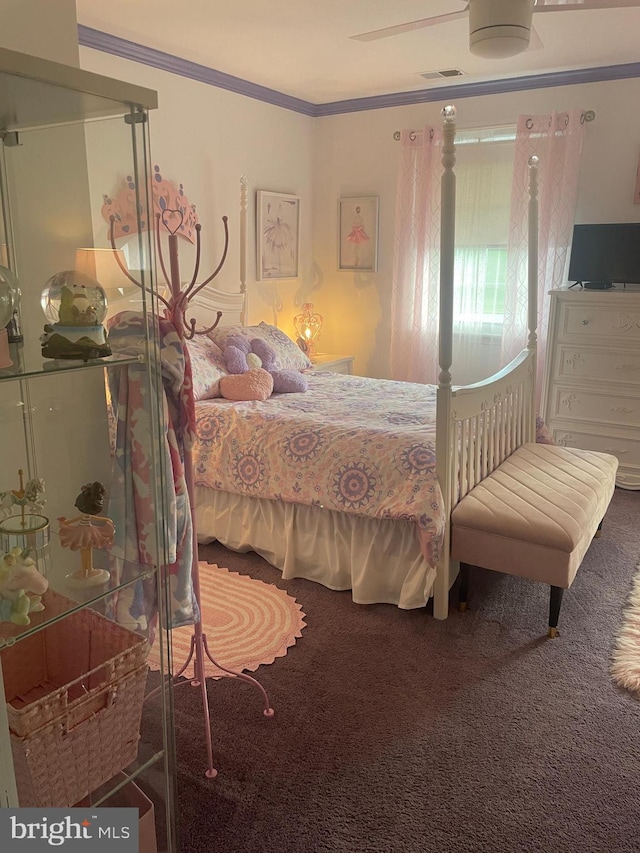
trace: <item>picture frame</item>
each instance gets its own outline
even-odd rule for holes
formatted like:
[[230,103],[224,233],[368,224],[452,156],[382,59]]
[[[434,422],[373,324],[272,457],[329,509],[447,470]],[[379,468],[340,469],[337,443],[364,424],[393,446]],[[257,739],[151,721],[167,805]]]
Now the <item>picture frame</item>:
[[636,175],[636,179],[635,184],[633,202],[635,204],[640,204],[640,158],[639,160]]
[[378,238],[379,196],[367,196],[365,197],[343,197],[338,200],[338,270],[356,272],[376,272],[378,265]]
[[292,194],[258,190],[256,203],[257,271],[257,281],[292,279],[299,277],[300,206],[300,198]]

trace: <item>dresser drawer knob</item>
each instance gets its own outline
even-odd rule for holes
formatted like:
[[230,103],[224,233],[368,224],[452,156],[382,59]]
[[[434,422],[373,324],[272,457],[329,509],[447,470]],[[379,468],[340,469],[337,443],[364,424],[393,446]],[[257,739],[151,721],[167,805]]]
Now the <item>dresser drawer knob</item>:
[[586,326],[587,324],[588,326],[589,321],[586,319],[582,321],[582,325]]

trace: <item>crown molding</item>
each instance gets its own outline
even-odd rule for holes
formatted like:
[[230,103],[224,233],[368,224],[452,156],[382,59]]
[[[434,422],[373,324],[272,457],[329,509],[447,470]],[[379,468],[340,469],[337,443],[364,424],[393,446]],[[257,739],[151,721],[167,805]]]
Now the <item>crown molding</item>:
[[181,76],[310,116],[315,116],[315,106],[305,101],[253,83],[182,58],[82,25],[78,25],[78,41],[81,46],[92,48]]
[[461,83],[447,86],[318,104],[309,102],[149,47],[78,24],[78,40],[81,45],[147,65],[312,117],[317,117],[431,102],[457,100],[464,98],[509,93],[544,88],[635,78],[640,77],[640,62],[540,74],[482,82]]

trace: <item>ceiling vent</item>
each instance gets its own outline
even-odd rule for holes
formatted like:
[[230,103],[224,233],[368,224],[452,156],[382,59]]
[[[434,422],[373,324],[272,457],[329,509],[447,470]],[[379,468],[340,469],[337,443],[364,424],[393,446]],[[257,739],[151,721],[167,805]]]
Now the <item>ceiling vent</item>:
[[428,80],[464,76],[464,72],[458,69],[444,69],[446,70],[433,71],[420,73],[420,76]]

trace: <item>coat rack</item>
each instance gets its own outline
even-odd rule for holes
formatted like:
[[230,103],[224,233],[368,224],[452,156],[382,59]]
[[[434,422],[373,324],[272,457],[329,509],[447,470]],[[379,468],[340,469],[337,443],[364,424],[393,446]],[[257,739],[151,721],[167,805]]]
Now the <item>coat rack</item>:
[[[191,340],[197,335],[209,334],[218,324],[223,312],[218,311],[215,323],[206,329],[196,329],[196,319],[186,320],[189,303],[217,276],[225,263],[229,242],[228,220],[226,216],[222,217],[224,229],[224,247],[220,261],[212,274],[201,283],[196,284],[199,273],[201,249],[201,224],[195,224],[196,254],[191,282],[183,289],[180,277],[178,242],[178,233],[184,221],[184,215],[180,209],[166,210],[156,214],[155,233],[158,260],[163,277],[170,290],[168,299],[156,294],[165,307],[164,314],[173,324],[181,340]],[[201,602],[195,508],[195,482],[191,447],[185,446],[184,451],[185,479],[192,523],[192,557],[191,574],[194,596],[198,605],[198,617],[195,622],[187,659],[173,677],[179,679],[193,660],[194,676],[172,686],[190,685],[200,688],[203,709],[207,763],[205,774],[208,778],[216,778],[217,772],[213,765],[213,753],[209,707],[206,686],[205,657],[222,671],[254,686],[260,691],[264,704],[263,715],[268,718],[275,716],[267,693],[260,683],[250,675],[223,667],[211,654],[201,620]],[[244,247],[246,231],[247,183],[244,176],[241,180],[241,285],[245,287],[245,264]],[[140,289],[151,291],[129,274],[115,245],[115,216],[111,214],[109,234],[114,256],[123,274]],[[161,232],[163,227],[168,233],[169,273],[166,267],[162,249]],[[146,698],[156,695],[162,688],[156,688]],[[188,358],[186,344],[184,357]]]

